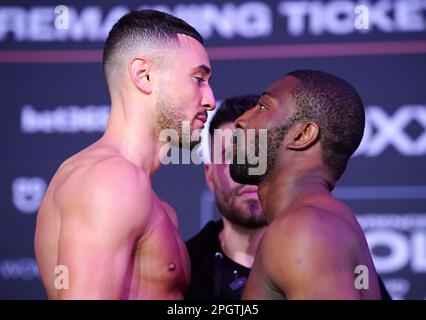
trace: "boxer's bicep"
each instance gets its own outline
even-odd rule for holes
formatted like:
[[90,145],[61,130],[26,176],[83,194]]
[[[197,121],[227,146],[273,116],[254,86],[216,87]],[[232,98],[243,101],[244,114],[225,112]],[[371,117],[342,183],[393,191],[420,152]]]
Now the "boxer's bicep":
[[[124,236],[114,235],[115,231],[113,227],[93,227],[82,221],[67,221],[60,235],[59,248],[58,264],[67,268],[68,284],[67,289],[59,288],[58,293],[58,297],[64,299],[119,299],[124,280],[127,264],[122,261],[128,261],[131,253],[131,245]],[[104,236],[108,234],[111,234],[111,239]]]
[[132,250],[137,237],[143,233],[149,211],[149,204],[144,203],[148,197],[143,196],[144,190],[137,181],[132,181],[131,177],[121,176],[119,181],[114,177],[108,181],[104,179],[91,193],[89,197],[83,195],[90,190],[79,190],[82,195],[79,200],[69,207],[62,216],[58,255],[58,264],[66,267],[68,271],[68,289],[58,289],[58,298],[73,299],[120,299],[130,266]]
[[299,248],[295,248],[291,250],[285,255],[287,272],[285,293],[288,299],[358,299],[359,296],[355,289],[354,282],[354,276],[346,253],[342,251],[338,244],[311,235],[311,239],[301,243]]

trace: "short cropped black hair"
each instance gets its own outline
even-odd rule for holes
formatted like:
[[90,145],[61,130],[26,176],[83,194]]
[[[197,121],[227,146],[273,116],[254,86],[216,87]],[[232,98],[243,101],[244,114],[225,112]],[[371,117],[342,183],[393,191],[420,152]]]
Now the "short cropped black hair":
[[232,123],[239,117],[247,111],[252,108],[258,103],[259,99],[259,95],[245,95],[243,96],[236,96],[228,98],[222,101],[219,107],[211,121],[209,127],[209,133],[212,138],[213,136],[214,130],[219,128],[222,125],[228,123]]
[[126,49],[139,44],[143,41],[152,40],[157,40],[176,41],[179,34],[183,34],[191,37],[203,44],[204,42],[202,37],[198,31],[184,21],[176,17],[164,12],[153,10],[143,10],[139,11],[132,11],[121,18],[117,21],[110,31],[104,46],[103,57],[103,67],[106,74],[108,66],[112,61],[114,56],[118,53]]
[[343,173],[347,165],[349,159],[357,149],[362,139],[365,125],[365,114],[363,101],[354,87],[344,80],[333,75],[321,71],[309,70],[297,70],[287,74],[300,80],[300,84],[293,89],[292,94],[298,108],[298,110],[294,116],[295,120],[307,120],[315,122],[320,127],[320,142],[324,164],[331,170],[337,181]]

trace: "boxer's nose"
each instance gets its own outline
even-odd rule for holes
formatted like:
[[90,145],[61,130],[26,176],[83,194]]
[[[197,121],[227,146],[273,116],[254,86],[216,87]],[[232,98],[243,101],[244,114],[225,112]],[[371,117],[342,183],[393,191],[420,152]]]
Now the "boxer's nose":
[[[248,110],[238,118],[235,120],[234,124],[236,128],[246,129],[249,121],[255,115],[256,111],[256,107],[255,107]],[[252,114],[253,112],[253,116]]]

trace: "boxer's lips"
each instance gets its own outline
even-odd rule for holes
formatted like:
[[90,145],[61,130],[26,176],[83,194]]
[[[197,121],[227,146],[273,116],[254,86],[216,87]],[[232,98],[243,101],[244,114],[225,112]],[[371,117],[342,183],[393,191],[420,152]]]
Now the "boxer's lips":
[[196,127],[203,129],[204,127],[205,122],[207,121],[207,117],[201,116],[199,116],[194,119],[195,120],[193,121],[198,123],[198,126]]
[[258,188],[254,186],[246,186],[248,187],[244,187],[239,191],[238,195],[257,195]]

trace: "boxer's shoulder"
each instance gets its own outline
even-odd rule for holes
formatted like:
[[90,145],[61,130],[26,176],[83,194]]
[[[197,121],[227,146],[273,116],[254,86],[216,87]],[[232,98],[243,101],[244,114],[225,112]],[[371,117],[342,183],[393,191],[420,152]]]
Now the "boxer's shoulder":
[[[282,214],[275,219],[266,230],[264,237],[264,250],[272,254],[282,255],[286,257],[283,261],[286,263],[298,262],[307,257],[316,257],[316,253],[321,252],[324,254],[321,256],[327,259],[336,254],[342,258],[346,257],[350,258],[353,254],[354,243],[356,243],[357,234],[351,225],[346,220],[341,218],[337,215],[315,207],[304,206]],[[312,261],[312,265],[316,264]]]
[[[355,254],[354,241],[355,235],[345,221],[337,218],[331,214],[316,208],[303,207],[297,209],[293,212],[287,212],[276,219],[268,226],[261,244],[261,254],[264,272],[273,284],[282,291],[305,288],[311,288],[320,275],[329,280],[328,276],[334,279],[334,275],[342,271],[351,270]],[[347,280],[347,276],[352,274],[345,274],[343,279]]]
[[312,238],[319,240],[329,241],[333,244],[336,239],[340,239],[340,244],[342,239],[346,239],[354,237],[355,233],[351,224],[346,217],[347,213],[343,215],[337,214],[333,209],[307,205],[304,205],[285,212],[278,216],[272,223],[268,229],[269,236],[285,237],[287,239],[296,239],[299,241],[306,241]]
[[74,214],[78,213],[92,216],[103,215],[116,215],[120,213],[121,218],[130,221],[134,218],[140,219],[149,215],[152,211],[152,191],[149,179],[145,172],[124,158],[116,155],[111,155],[99,157],[87,155],[79,159],[74,159],[75,163],[69,162],[64,164],[61,169],[63,170],[63,178],[61,182],[57,187],[54,198],[60,207],[63,214],[69,213]]

